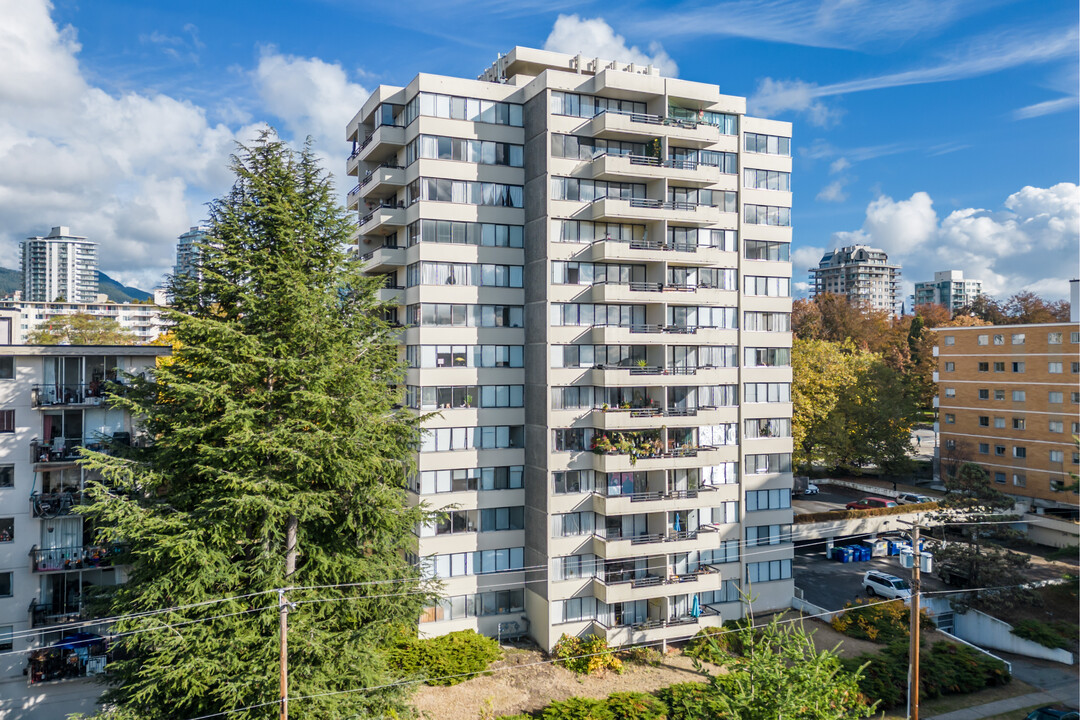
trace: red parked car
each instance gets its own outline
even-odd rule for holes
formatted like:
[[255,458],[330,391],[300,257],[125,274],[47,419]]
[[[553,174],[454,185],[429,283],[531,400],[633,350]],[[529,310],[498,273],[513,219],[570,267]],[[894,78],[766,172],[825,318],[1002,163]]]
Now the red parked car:
[[845,507],[849,510],[857,510],[892,507],[898,507],[895,501],[877,497],[867,497],[862,499],[848,503]]

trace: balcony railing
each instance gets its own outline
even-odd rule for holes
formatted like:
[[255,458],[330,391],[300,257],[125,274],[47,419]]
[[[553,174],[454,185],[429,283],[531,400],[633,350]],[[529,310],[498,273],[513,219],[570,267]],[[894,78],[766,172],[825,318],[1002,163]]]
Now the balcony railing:
[[[80,448],[85,448],[92,451],[108,453],[109,451],[104,438],[55,438],[47,442],[36,440],[31,441],[31,463],[72,463],[80,459]],[[119,440],[123,437],[129,437],[129,433],[114,433],[113,441]]]
[[78,491],[65,491],[44,493],[34,492],[30,498],[32,516],[39,518],[51,518],[70,514],[75,507],[82,504],[83,494]]
[[383,162],[374,169],[368,171],[357,186],[357,189],[367,184],[375,175],[379,169],[400,169],[403,167],[395,162]]
[[84,619],[82,603],[78,600],[67,602],[61,601],[49,603],[42,603],[32,602],[29,607],[29,612],[31,616],[31,627],[35,628],[52,626],[78,622]]
[[123,549],[119,546],[86,546],[40,549],[35,545],[29,553],[31,560],[33,572],[62,572],[78,570],[112,567],[117,556]]
[[87,384],[71,384],[67,383],[34,385],[31,389],[31,403],[33,407],[70,405],[98,405],[103,402],[106,394],[105,382],[92,382]]

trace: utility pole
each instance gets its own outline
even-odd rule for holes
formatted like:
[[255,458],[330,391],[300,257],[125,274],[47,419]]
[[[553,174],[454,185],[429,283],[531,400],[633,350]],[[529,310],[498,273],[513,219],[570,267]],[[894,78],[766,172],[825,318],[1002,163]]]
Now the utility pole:
[[[289,607],[285,594],[287,587],[278,590],[280,649],[280,720],[288,720],[288,666],[287,643],[287,618]],[[286,534],[286,551],[285,578],[286,584],[296,570],[298,517],[290,514],[287,521]]]
[[920,611],[921,573],[920,528],[921,516],[920,514],[912,524],[900,519],[899,524],[912,525],[912,544],[913,556],[910,607],[909,636],[908,720],[919,720],[919,691]]

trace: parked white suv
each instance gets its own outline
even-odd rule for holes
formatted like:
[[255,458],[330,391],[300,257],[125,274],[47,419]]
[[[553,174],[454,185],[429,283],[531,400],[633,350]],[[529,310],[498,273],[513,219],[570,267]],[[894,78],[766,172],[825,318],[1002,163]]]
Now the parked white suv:
[[934,502],[934,499],[925,495],[914,493],[902,493],[897,496],[896,500],[900,505],[917,504],[921,504]]
[[911,597],[911,587],[907,581],[896,576],[877,571],[869,571],[864,574],[862,585],[868,595],[894,599],[906,599]]

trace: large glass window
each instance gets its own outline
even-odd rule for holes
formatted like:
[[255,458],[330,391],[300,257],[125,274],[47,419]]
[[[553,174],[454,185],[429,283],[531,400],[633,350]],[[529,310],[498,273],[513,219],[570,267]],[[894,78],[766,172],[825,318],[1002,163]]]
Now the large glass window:
[[456,367],[487,368],[523,368],[523,346],[517,345],[429,345],[419,346],[411,345],[406,347],[406,360],[409,367],[414,368]]
[[481,426],[477,427],[449,428],[434,428],[425,430],[421,443],[420,452],[437,452],[476,449],[510,449],[523,447],[524,433],[524,426]]
[[551,198],[555,200],[563,200],[589,202],[607,197],[624,199],[645,198],[646,186],[642,183],[633,183],[613,182],[554,176],[551,180]]
[[521,127],[523,123],[522,105],[518,104],[432,93],[421,92],[405,106],[405,123],[410,123],[419,116],[425,116],[464,120]]
[[431,327],[440,326],[475,327],[523,327],[523,306],[449,304],[435,303],[424,303],[407,306],[408,321],[411,325]]
[[408,225],[408,243],[410,247],[420,242],[431,243],[464,244],[493,247],[508,247],[519,248],[523,247],[523,226],[441,220],[421,220]]
[[773,561],[759,562],[746,564],[747,576],[747,581],[751,583],[782,580],[791,578],[791,560],[775,560]]
[[790,284],[790,278],[782,277],[748,276],[744,276],[744,292],[746,295],[757,296],[790,297],[791,293]]
[[418,200],[519,208],[523,208],[523,189],[520,185],[436,178],[421,178],[408,186],[406,192],[408,205]]
[[744,258],[752,260],[758,260],[790,262],[790,243],[755,240],[744,240]]
[[770,206],[746,204],[744,207],[744,219],[747,224],[769,225],[787,227],[791,225],[790,208]]
[[406,165],[410,164],[419,158],[462,161],[481,164],[523,167],[523,145],[463,138],[422,135],[406,146]]
[[589,221],[567,220],[556,219],[552,221],[550,237],[552,242],[590,243],[597,241],[610,240],[625,242],[642,242],[645,234],[645,226],[628,224],[612,223],[594,223]]
[[522,288],[522,265],[497,265],[493,264],[429,262],[411,263],[406,270],[406,287],[413,287],[419,285],[455,285]]
[[630,327],[645,324],[645,305],[637,305],[570,303],[552,303],[550,322],[552,326],[609,326]]
[[769,190],[787,191],[791,190],[789,172],[746,168],[744,171],[744,185],[749,188]]
[[590,118],[605,112],[612,112],[628,114],[646,114],[646,104],[642,102],[586,95],[556,91],[552,91],[550,99],[550,113],[557,115],[566,115],[577,117]]
[[790,138],[756,133],[745,133],[745,150],[749,152],[790,156]]

